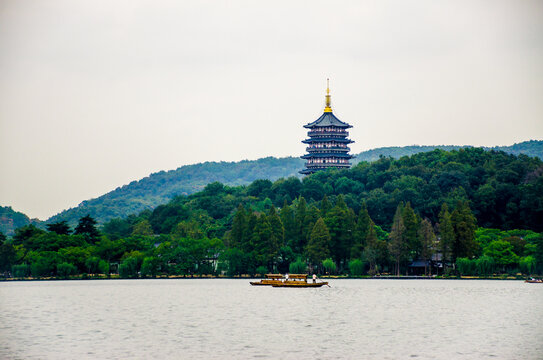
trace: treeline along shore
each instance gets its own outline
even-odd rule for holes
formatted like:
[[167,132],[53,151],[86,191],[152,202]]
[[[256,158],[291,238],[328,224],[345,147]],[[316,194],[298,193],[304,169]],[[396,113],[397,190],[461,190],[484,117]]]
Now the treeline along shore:
[[351,169],[318,172],[301,180],[295,177],[276,180],[257,180],[246,186],[226,186],[217,182],[208,184],[203,191],[190,195],[177,197],[168,203],[124,218],[117,218],[98,225],[92,216],[83,216],[73,229],[63,221],[48,224],[46,231],[30,225],[18,228],[13,236],[0,235],[0,272],[4,278],[87,278],[90,274],[126,278],[182,276],[252,276],[269,272],[313,273],[343,276],[416,275],[503,277],[542,275],[543,268],[543,163],[540,159],[472,148],[455,151],[437,150],[397,159],[383,157],[373,163],[362,162]]

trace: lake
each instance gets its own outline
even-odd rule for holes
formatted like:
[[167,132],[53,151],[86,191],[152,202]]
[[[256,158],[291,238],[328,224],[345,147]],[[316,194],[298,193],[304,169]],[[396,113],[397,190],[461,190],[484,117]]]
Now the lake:
[[217,279],[162,279],[158,280],[117,280],[0,282],[0,359],[141,359],[145,358],[176,359],[355,359],[543,359],[543,285],[512,281],[460,280],[330,280],[331,287],[300,289],[261,287],[250,287],[249,280]]

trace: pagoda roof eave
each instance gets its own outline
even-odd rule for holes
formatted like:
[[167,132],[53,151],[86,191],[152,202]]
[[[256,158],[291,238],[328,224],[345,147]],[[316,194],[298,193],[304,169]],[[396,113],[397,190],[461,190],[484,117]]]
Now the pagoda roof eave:
[[353,158],[353,156],[349,154],[341,153],[313,153],[309,154],[306,154],[302,156],[299,157],[303,159],[316,158],[328,158],[328,157],[345,158],[349,159]]
[[340,143],[345,143],[347,144],[354,143],[354,141],[346,138],[312,138],[308,139],[302,140],[302,143],[308,144],[318,142],[325,142],[334,141]]
[[329,165],[323,165],[307,167],[299,172],[301,174],[308,175],[314,173],[318,171],[325,171],[331,169],[338,169],[340,170],[345,169],[349,169],[350,168],[352,164],[348,163],[350,164],[337,165],[339,164]]
[[353,127],[350,124],[343,122],[336,117],[332,112],[325,112],[316,120],[315,121],[308,124],[304,125],[304,128],[325,127],[332,126],[334,126],[342,128],[349,128]]

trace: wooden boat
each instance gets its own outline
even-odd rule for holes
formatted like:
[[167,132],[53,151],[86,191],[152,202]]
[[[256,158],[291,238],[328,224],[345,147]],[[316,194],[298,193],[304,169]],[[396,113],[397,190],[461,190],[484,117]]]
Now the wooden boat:
[[271,286],[275,284],[279,284],[283,282],[283,275],[281,274],[266,274],[264,279],[259,280],[261,281],[255,282],[250,282],[251,285],[256,286]]
[[320,287],[324,285],[328,285],[328,282],[315,282],[311,283],[307,282],[307,274],[288,274],[284,279],[282,274],[266,274],[264,279],[257,282],[250,282],[251,285],[256,286],[288,287],[306,288],[309,287]]
[[287,280],[277,284],[274,284],[271,286],[276,287],[303,288],[320,287],[328,284],[328,282],[307,282],[307,274],[290,274]]
[[543,280],[541,279],[532,279],[534,278],[525,280],[526,283],[543,283]]
[[320,287],[326,285],[328,285],[328,282],[310,283],[299,282],[295,282],[287,281],[289,282],[284,282],[280,284],[273,284],[272,287],[282,287],[297,288],[301,288]]

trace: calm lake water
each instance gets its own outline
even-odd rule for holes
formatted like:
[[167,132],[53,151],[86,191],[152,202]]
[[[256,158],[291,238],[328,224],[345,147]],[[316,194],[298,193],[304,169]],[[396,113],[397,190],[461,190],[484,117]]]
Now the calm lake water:
[[305,289],[291,289],[264,287],[251,287],[248,280],[204,279],[182,279],[178,280],[117,280],[93,281],[0,282],[0,359],[142,359],[146,358],[173,359],[247,359],[254,358],[287,359],[397,359],[405,358],[434,359],[543,359],[543,285],[512,281],[412,280],[331,280],[331,288]]

